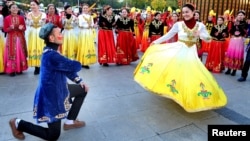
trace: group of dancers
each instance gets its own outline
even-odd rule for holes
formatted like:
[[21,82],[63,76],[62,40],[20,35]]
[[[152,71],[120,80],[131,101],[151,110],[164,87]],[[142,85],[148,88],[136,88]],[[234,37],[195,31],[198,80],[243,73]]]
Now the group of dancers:
[[75,15],[72,11],[72,6],[68,5],[64,6],[64,14],[60,15],[57,12],[55,5],[51,4],[47,5],[47,13],[42,12],[39,7],[40,3],[36,0],[32,0],[30,3],[30,7],[31,11],[24,16],[20,15],[18,5],[12,1],[8,1],[6,4],[9,9],[9,15],[1,18],[2,27],[7,36],[4,40],[4,33],[1,32],[1,52],[2,62],[0,62],[0,72],[8,74],[11,76],[15,76],[17,74],[21,74],[30,67],[35,67],[34,74],[37,75],[40,71],[40,61],[43,49],[45,45],[43,40],[39,38],[39,32],[41,27],[46,23],[50,22],[59,27],[62,28],[62,32],[64,36],[62,45],[60,46],[59,51],[66,57],[80,62],[84,68],[89,69],[89,65],[91,65],[98,62],[100,65],[107,66],[111,63],[119,65],[127,65],[139,59],[137,52],[134,25],[134,20],[129,16],[129,12],[126,8],[122,8],[120,17],[117,20],[114,15],[112,7],[108,5],[103,7],[102,13],[100,13],[98,17],[92,13],[89,4],[82,4],[82,11],[79,15]]
[[[245,20],[246,14],[244,10],[238,11],[235,19],[233,19],[231,13],[224,13],[227,15],[219,16],[216,20],[214,15],[209,14],[208,21],[202,22],[199,18],[200,12],[191,4],[185,4],[182,8],[182,20],[177,21],[165,35],[153,41],[143,55],[139,63],[134,72],[134,80],[147,90],[157,95],[172,99],[181,106],[188,112],[196,112],[221,108],[227,105],[227,97],[223,90],[214,78],[211,72],[216,73],[221,73],[226,69],[225,74],[235,76],[237,70],[242,70],[242,74],[238,81],[246,81],[247,73],[249,69],[249,51],[248,49],[244,64],[245,46],[249,47],[249,43],[244,44],[245,38],[249,36],[249,23]],[[177,36],[176,41],[172,43],[164,43],[175,36]],[[207,59],[203,62],[202,58],[205,51],[207,54]]]
[[[201,22],[199,19],[199,13],[192,4],[185,4],[182,8],[181,13],[173,12],[168,12],[164,14],[148,12],[144,20],[139,12],[130,12],[125,8],[121,8],[120,14],[118,18],[114,15],[112,7],[108,5],[104,6],[102,11],[97,18],[90,14],[89,4],[82,4],[82,12],[77,16],[73,14],[71,5],[66,5],[64,8],[65,15],[59,16],[56,12],[56,7],[52,4],[48,5],[48,13],[44,13],[39,10],[39,1],[32,0],[30,4],[31,10],[26,17],[18,15],[18,6],[14,3],[9,4],[10,15],[4,18],[3,30],[7,33],[6,42],[1,34],[1,52],[0,57],[4,57],[0,63],[0,71],[14,76],[21,73],[29,67],[35,67],[34,74],[39,74],[39,68],[44,42],[38,35],[41,27],[46,23],[50,22],[61,28],[64,36],[62,46],[60,46],[58,51],[66,57],[80,62],[84,68],[90,68],[88,66],[97,62],[101,65],[107,67],[111,63],[118,65],[127,65],[139,59],[138,53],[138,49],[144,53],[139,63],[134,72],[134,79],[144,88],[158,95],[172,99],[182,106],[187,112],[195,112],[212,109],[220,108],[226,105],[227,99],[223,90],[212,76],[211,72],[220,73],[226,68],[226,74],[236,75],[237,70],[245,69],[239,81],[246,81],[247,73],[250,63],[246,60],[244,65],[244,39],[248,34],[249,28],[248,24],[245,20],[246,13],[242,10],[238,11],[236,18],[232,19],[231,15],[218,16],[217,21],[210,13],[207,22]],[[205,64],[201,61],[203,52],[207,52],[208,54]],[[95,45],[95,38],[97,38],[97,51]],[[29,32],[25,32],[27,28]],[[182,16],[183,19],[178,18]]]

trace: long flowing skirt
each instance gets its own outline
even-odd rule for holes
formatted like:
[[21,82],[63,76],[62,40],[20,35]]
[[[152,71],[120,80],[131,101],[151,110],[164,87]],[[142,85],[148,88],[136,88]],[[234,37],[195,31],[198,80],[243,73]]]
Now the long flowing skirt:
[[201,47],[202,51],[203,52],[209,53],[211,45],[211,42],[209,42],[201,41],[201,45],[202,49]]
[[21,46],[22,46],[19,38],[17,36],[16,41],[15,45],[14,43],[15,47],[15,56],[10,57],[9,54],[9,47],[7,46],[5,47],[4,56],[4,72],[10,74],[8,73],[19,72],[19,73],[21,72],[28,69],[28,64],[25,53]]
[[76,60],[80,62],[83,65],[89,65],[93,64],[97,62],[97,58],[95,44],[94,42],[93,31],[92,29],[82,29],[80,32],[78,37],[79,37],[78,43],[77,54]]
[[4,60],[3,62],[4,54],[4,38],[2,32],[0,31],[1,32],[0,35],[0,73],[3,73],[4,71]]
[[40,60],[42,55],[43,49],[45,46],[44,40],[42,40],[39,36],[40,27],[38,28],[36,28],[30,27],[30,29],[28,33],[28,47],[27,45],[28,51],[28,65],[31,67],[39,67],[40,65]]
[[229,36],[227,39],[226,37],[225,46],[225,52],[228,50],[229,44],[231,38]]
[[224,66],[225,50],[225,41],[220,41],[212,40],[211,42],[211,46],[209,51],[205,65],[207,69],[215,73],[220,73],[223,69],[224,71]]
[[138,83],[144,88],[157,95],[168,98],[172,99],[185,109],[188,112],[195,112],[207,110],[220,108],[225,106],[227,102],[227,98],[222,88],[218,84],[213,76],[205,67],[198,57],[197,52],[196,45],[189,48],[183,43],[179,42],[175,43],[164,44],[154,45],[149,47],[142,57],[141,61],[136,68],[134,72],[134,80]]
[[237,37],[234,37],[230,39],[229,45],[226,53],[225,60],[225,67],[235,70],[241,70],[243,66],[244,56],[244,39],[241,37],[235,38]]
[[69,29],[71,30],[65,29],[64,28],[63,35],[64,35],[62,47],[62,55],[70,59],[75,60],[77,55],[77,48],[79,48],[79,46],[77,46],[77,40],[76,31],[75,33],[74,29]]
[[135,34],[136,38],[136,48],[139,49],[141,44],[142,37],[138,26],[135,26],[134,29]]
[[119,33],[117,39],[117,48],[116,46],[117,52],[117,62],[118,64],[127,65],[134,61],[138,60],[139,58],[137,53],[136,42],[133,36],[132,32],[124,31],[119,31]]
[[100,64],[109,63],[116,63],[117,57],[115,47],[114,35],[112,30],[106,30],[100,29],[98,33],[98,61]]
[[140,48],[141,52],[145,52],[149,46],[150,45],[149,40],[149,36],[148,38],[149,34],[149,29],[145,29],[143,33],[143,34],[141,42],[141,50]]

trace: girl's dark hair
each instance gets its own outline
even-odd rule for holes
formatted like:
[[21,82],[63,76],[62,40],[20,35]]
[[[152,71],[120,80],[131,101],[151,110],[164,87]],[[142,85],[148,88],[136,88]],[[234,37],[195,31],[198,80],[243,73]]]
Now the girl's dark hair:
[[222,19],[224,22],[224,17],[222,16],[218,16],[218,20],[219,18]]
[[[13,3],[9,5],[8,8],[9,9],[14,5],[18,5],[17,4]],[[9,11],[9,12],[10,12],[11,11]]]
[[154,14],[155,17],[161,13],[157,12]]
[[196,10],[195,9],[195,7],[191,4],[184,4],[182,8],[187,7],[188,8],[192,11]]
[[71,5],[65,5],[64,8],[65,12],[70,6],[71,8]]
[[173,12],[172,15],[177,15],[175,16],[179,17],[179,14],[177,12]]
[[110,5],[107,5],[103,7],[103,15],[107,14],[105,13],[112,7]]
[[239,10],[237,13],[237,15],[241,13],[244,15],[246,15],[245,11],[243,10]]
[[88,6],[89,8],[89,4],[85,3],[84,4],[83,2],[82,7],[84,6]]
[[33,0],[30,2],[35,2],[38,6],[40,4],[38,0]]
[[129,12],[129,11],[126,7],[122,7],[121,10],[121,11],[126,10],[128,14]]
[[198,13],[200,16],[200,11],[196,10],[195,11],[194,13]]
[[48,4],[47,9],[48,11],[50,7],[54,7],[55,9],[55,14],[58,15],[58,11],[55,5],[53,4]]

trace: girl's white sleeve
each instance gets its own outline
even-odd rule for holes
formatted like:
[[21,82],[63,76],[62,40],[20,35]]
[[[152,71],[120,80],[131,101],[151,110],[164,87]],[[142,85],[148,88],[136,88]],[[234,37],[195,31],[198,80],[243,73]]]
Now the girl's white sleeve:
[[203,23],[200,23],[200,28],[201,26],[199,33],[200,31],[200,39],[204,40],[206,42],[210,42],[211,40],[212,39],[205,26]]
[[178,26],[178,22],[174,24],[172,28],[171,28],[169,32],[166,33],[166,34],[154,41],[153,42],[153,43],[158,44],[159,44],[170,39],[177,33],[178,33],[179,29]]

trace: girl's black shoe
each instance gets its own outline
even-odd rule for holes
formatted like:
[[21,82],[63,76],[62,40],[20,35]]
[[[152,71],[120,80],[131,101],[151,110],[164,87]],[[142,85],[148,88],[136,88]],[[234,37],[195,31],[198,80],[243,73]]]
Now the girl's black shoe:
[[231,69],[229,69],[224,73],[227,75],[231,73]]
[[231,72],[231,76],[235,76],[236,74],[236,70],[233,70],[232,74]]
[[9,74],[12,78],[13,77],[17,74],[14,72],[13,72]]
[[89,66],[87,65],[82,65],[83,68],[89,69]]
[[104,63],[103,66],[108,67],[109,66],[108,63]]
[[34,75],[38,75],[40,72],[40,67],[35,67],[34,74]]

